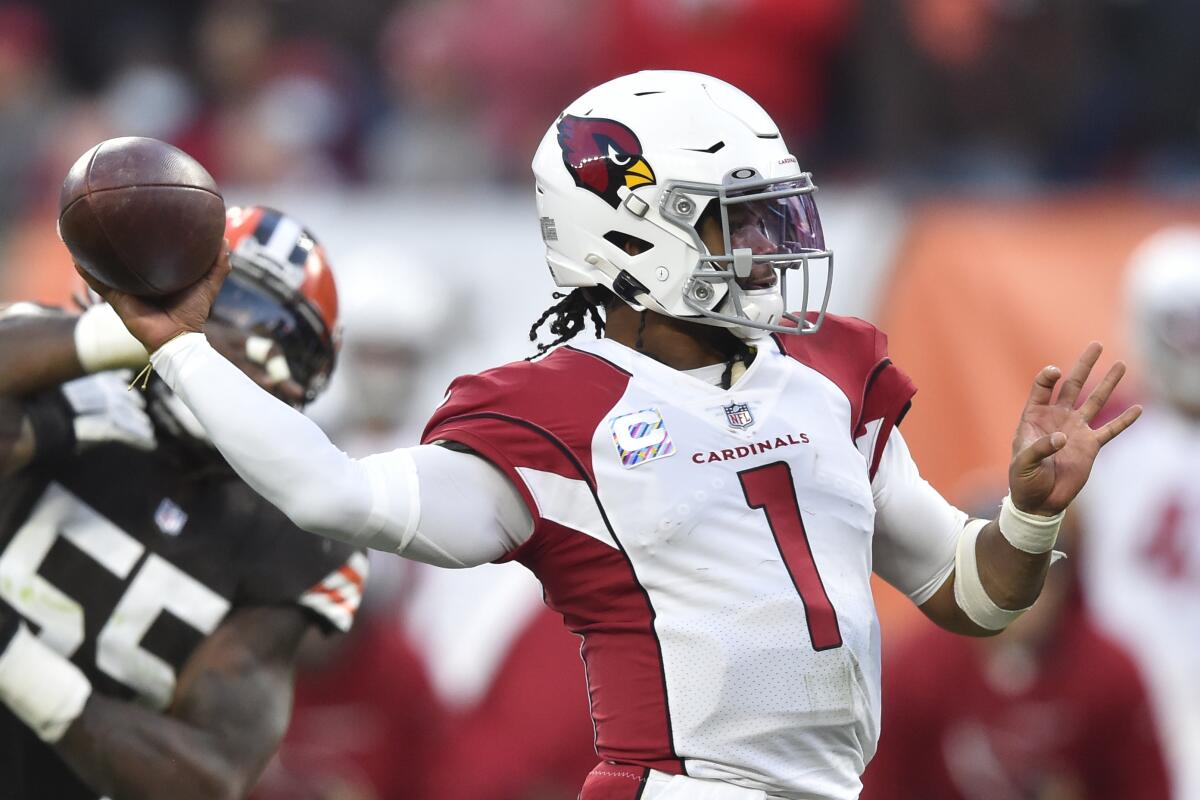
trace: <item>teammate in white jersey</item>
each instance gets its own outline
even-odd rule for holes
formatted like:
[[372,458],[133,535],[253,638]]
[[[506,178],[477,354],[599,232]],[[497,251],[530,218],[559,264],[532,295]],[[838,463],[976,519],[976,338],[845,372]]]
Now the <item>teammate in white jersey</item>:
[[1125,645],[1141,668],[1154,705],[1173,782],[1173,796],[1185,800],[1200,800],[1200,608],[1200,458],[1200,227],[1179,227],[1158,232],[1135,251],[1127,280],[1134,343],[1153,401],[1136,430],[1100,462],[1079,504],[1085,536],[1083,577],[1089,608],[1104,631]]
[[1088,426],[1124,372],[1116,363],[1080,406],[1074,407],[1101,347],[1092,344],[1052,398],[1061,371],[1051,366],[1038,373],[1015,435],[1008,499],[997,522],[970,521],[922,480],[896,428],[915,389],[887,357],[885,336],[864,322],[825,314],[828,295],[812,308],[784,314],[783,285],[790,273],[803,281],[807,306],[809,271],[830,265],[809,175],[801,171],[767,114],[750,98],[725,82],[694,73],[644,72],[611,81],[583,95],[550,127],[533,161],[541,226],[553,279],[572,291],[544,316],[562,344],[592,319],[605,338],[456,381],[423,435],[424,444],[355,460],[337,451],[314,426],[252,385],[210,348],[199,331],[224,266],[162,309],[114,292],[104,293],[153,354],[153,365],[203,422],[213,440],[245,479],[307,530],[450,567],[514,558],[536,572],[550,604],[581,637],[600,764],[583,787],[583,800],[631,798],[854,798],[879,733],[879,632],[868,581],[873,570],[903,590],[938,624],[965,634],[994,634],[1034,602],[1051,559],[1060,514],[1083,485],[1099,448],[1137,418],[1137,406],[1096,431]]

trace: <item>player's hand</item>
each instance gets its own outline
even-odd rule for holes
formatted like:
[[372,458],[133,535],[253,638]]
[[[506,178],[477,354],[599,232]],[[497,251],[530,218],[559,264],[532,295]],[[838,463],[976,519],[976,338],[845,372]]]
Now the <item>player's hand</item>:
[[1019,510],[1051,517],[1064,510],[1084,486],[1100,448],[1130,426],[1141,413],[1141,406],[1135,405],[1124,410],[1116,419],[1097,429],[1092,429],[1090,423],[1103,406],[1125,373],[1125,364],[1116,362],[1082,404],[1076,409],[1076,401],[1102,351],[1100,342],[1091,342],[1058,390],[1058,398],[1053,398],[1054,389],[1063,375],[1054,365],[1043,368],[1036,377],[1014,437],[1009,474],[1009,484],[1012,501]]
[[150,299],[134,296],[106,286],[96,281],[76,264],[76,270],[92,289],[107,301],[116,311],[130,331],[151,354],[168,341],[183,333],[201,331],[222,284],[230,271],[228,242],[226,241],[214,265],[198,282],[174,294],[159,298]]

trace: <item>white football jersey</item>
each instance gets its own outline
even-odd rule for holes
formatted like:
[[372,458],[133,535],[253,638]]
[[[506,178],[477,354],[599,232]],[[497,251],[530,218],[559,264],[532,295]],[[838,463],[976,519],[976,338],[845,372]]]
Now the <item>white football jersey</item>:
[[1150,407],[1131,429],[1108,446],[1097,460],[1087,486],[1074,506],[1081,513],[1083,578],[1089,608],[1105,633],[1124,644],[1140,667],[1152,697],[1175,790],[1173,796],[1188,800],[1200,799],[1200,539],[1200,425],[1162,407]]
[[712,385],[607,339],[561,348],[539,362],[514,364],[458,380],[426,430],[424,441],[458,441],[500,466],[520,490],[534,519],[534,534],[508,556],[528,566],[543,583],[547,602],[581,638],[599,755],[614,765],[713,779],[787,798],[855,798],[879,733],[880,641],[871,588],[876,511],[871,482],[890,434],[915,393],[910,380],[886,358],[886,338],[865,322],[830,315],[818,335],[765,338],[751,366],[729,391]]

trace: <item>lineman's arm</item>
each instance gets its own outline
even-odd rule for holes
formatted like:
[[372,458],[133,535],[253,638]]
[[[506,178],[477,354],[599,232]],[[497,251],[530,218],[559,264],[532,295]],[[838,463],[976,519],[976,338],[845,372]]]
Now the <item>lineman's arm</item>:
[[105,304],[92,305],[79,316],[27,303],[18,303],[0,309],[0,396],[20,396],[47,389],[90,373],[123,368],[139,368],[147,362],[146,350],[125,328],[111,307]]
[[[86,680],[70,663],[38,641],[23,626],[0,657],[0,678],[5,701],[48,742],[90,788],[115,800],[135,800],[168,797],[178,800],[225,800],[247,796],[285,732],[291,708],[294,657],[302,636],[313,625],[308,614],[296,607],[256,607],[235,611],[196,651],[182,670],[173,702],[167,712],[157,712],[139,704],[88,693]],[[61,726],[75,714],[63,733]]]

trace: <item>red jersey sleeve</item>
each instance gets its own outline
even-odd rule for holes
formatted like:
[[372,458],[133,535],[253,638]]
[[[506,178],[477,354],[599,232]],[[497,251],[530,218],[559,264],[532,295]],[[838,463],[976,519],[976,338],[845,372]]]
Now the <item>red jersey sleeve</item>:
[[422,435],[422,443],[452,441],[471,449],[500,468],[520,491],[535,521],[535,535],[541,519],[537,503],[522,474],[522,470],[535,470],[585,482],[595,492],[595,479],[591,459],[592,440],[598,425],[623,394],[630,376],[626,371],[592,354],[564,346],[538,362],[517,362],[475,375],[459,377],[451,384],[444,402],[435,412]]
[[812,335],[794,336],[776,334],[774,338],[783,352],[820,373],[836,384],[847,397],[851,408],[850,434],[868,462],[870,477],[874,478],[891,431],[902,421],[917,390],[912,380],[888,358],[886,335],[869,323],[857,318],[827,314],[819,331]]

